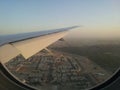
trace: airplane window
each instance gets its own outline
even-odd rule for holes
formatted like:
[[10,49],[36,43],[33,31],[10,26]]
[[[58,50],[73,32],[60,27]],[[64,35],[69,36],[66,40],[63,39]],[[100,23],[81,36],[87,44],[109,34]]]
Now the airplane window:
[[[30,88],[34,88],[40,90],[88,90],[98,86],[109,80],[110,78],[114,76],[119,69],[120,65],[120,0],[18,0],[0,0],[0,90],[13,90],[17,89],[18,90],[23,90],[27,88],[31,90]],[[21,85],[23,88],[21,89]],[[5,86],[12,86],[8,87]]]
[[84,90],[92,88],[98,85],[99,85],[107,80],[118,70],[120,62],[119,63],[120,55],[119,57],[120,51],[120,41],[118,40],[92,40],[79,39],[75,41],[74,39],[70,39],[67,35],[66,37],[59,40],[48,47],[39,52],[33,56],[25,60],[22,55],[20,55],[6,63],[6,66],[12,73],[14,75],[22,82],[41,90]]

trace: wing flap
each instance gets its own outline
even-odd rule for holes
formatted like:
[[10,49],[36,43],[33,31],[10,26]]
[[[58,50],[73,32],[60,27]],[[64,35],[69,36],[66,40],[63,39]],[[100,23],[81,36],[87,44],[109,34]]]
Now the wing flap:
[[16,48],[9,44],[6,44],[0,47],[0,60],[2,63],[6,63],[7,62],[13,58],[20,54],[19,50],[16,49]]

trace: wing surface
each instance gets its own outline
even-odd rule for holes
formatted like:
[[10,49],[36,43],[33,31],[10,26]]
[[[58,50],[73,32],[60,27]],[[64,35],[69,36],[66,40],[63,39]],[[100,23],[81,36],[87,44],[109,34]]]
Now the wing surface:
[[0,36],[0,59],[2,63],[6,63],[7,62],[13,58],[20,54],[24,56],[25,59],[27,59],[41,50],[45,48],[58,40],[63,37],[67,34],[69,30],[76,28],[78,26],[72,26],[74,27],[70,27],[58,29],[45,31],[35,32],[21,34],[11,35],[4,36]]

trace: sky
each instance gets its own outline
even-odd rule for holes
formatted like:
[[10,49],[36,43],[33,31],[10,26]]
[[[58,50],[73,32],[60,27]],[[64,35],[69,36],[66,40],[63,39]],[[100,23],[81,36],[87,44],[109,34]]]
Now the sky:
[[90,37],[119,37],[120,35],[120,0],[0,0],[0,35],[9,34],[20,33],[38,31],[43,30],[54,29],[59,28],[72,26],[76,25],[81,26],[76,32],[72,32],[75,34],[72,36]]

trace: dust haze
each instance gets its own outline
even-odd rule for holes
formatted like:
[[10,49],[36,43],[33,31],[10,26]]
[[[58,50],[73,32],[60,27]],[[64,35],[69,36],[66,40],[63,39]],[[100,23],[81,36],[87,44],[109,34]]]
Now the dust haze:
[[72,46],[78,46],[76,47],[87,45],[87,46],[91,45],[102,44],[120,44],[120,31],[118,30],[100,30],[102,31],[98,30],[88,30],[82,29],[79,29],[71,31],[67,36],[64,37],[64,38],[66,41],[67,42]]

